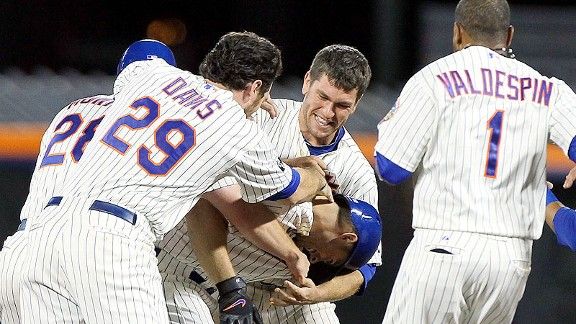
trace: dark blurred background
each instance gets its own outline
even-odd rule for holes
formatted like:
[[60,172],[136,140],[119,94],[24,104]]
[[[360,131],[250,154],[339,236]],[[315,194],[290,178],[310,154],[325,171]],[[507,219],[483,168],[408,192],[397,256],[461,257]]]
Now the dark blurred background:
[[[377,123],[392,105],[402,86],[411,75],[426,64],[451,52],[453,9],[457,1],[378,0],[355,1],[296,1],[292,0],[246,1],[70,1],[18,1],[2,0],[0,7],[0,243],[17,228],[20,209],[25,201],[40,134],[57,111],[71,100],[88,95],[111,92],[116,65],[124,49],[135,40],[148,37],[164,41],[174,50],[179,67],[195,72],[201,60],[221,35],[229,31],[252,31],[268,38],[280,47],[283,53],[284,73],[273,89],[273,96],[301,99],[300,89],[303,76],[316,52],[325,45],[341,43],[358,47],[371,62],[374,74],[373,82],[347,127],[354,136],[364,140],[363,149],[370,161]],[[513,45],[518,58],[546,74],[563,79],[573,88],[576,84],[576,5],[573,0],[541,1],[511,1],[512,22],[516,29]],[[532,272],[523,298],[518,308],[515,323],[576,323],[576,256],[567,249],[557,245],[552,232],[546,227],[540,240],[535,242]],[[412,190],[410,183],[395,188],[380,183],[380,210],[384,218],[383,261],[365,296],[339,302],[337,310],[342,323],[380,323],[404,251],[412,236],[411,222]],[[549,159],[549,178],[556,184],[555,193],[569,206],[575,206],[574,190],[561,190],[562,175],[573,165],[560,158]]]

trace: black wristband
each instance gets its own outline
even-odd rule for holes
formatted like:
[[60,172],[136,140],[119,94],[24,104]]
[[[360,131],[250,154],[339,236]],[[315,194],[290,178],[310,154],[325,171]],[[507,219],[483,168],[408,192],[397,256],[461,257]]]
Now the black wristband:
[[246,284],[244,280],[240,277],[236,276],[222,281],[216,284],[216,288],[217,288],[221,296],[231,291],[244,289],[246,288]]

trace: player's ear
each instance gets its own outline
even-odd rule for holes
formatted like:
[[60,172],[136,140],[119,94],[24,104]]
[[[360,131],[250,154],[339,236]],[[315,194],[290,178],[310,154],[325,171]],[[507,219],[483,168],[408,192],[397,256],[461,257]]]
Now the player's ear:
[[506,48],[509,48],[511,45],[512,40],[514,33],[514,27],[511,25],[510,25],[507,30],[507,37],[506,44]]
[[462,29],[461,25],[457,22],[455,22],[453,26],[453,50],[456,51],[460,50],[462,46],[463,38],[462,33]]
[[358,239],[358,238],[357,234],[351,232],[347,232],[342,234],[341,235],[340,233],[339,238],[347,243],[355,243]]
[[260,80],[255,80],[247,85],[244,90],[243,93],[243,98],[244,102],[250,103],[254,102],[260,98],[260,90],[262,87],[262,81]]
[[302,94],[305,95],[309,91],[311,83],[311,79],[310,72],[309,70],[305,75],[303,84],[302,89]]

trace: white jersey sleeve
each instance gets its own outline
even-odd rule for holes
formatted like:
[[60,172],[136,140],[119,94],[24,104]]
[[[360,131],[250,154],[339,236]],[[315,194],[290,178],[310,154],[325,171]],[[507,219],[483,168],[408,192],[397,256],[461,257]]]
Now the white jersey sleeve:
[[571,121],[576,120],[576,95],[572,89],[566,85],[563,81],[555,79],[555,81],[558,86],[557,91],[558,93],[556,101],[551,107],[550,134],[550,139],[564,150],[565,154],[568,154],[568,150],[572,140],[576,134],[576,124]]
[[435,104],[430,94],[430,89],[424,84],[421,73],[418,73],[409,80],[402,91],[394,106],[378,125],[378,140],[376,146],[376,152],[384,156],[401,167],[411,172],[415,171],[421,161],[431,137],[435,118],[436,119]]
[[238,159],[239,161],[230,171],[237,179],[242,191],[242,198],[246,201],[252,203],[261,201],[269,197],[287,187],[290,183],[292,179],[292,169],[280,160],[276,152],[262,133],[259,131],[252,141],[256,144],[252,149],[248,148],[243,151]]

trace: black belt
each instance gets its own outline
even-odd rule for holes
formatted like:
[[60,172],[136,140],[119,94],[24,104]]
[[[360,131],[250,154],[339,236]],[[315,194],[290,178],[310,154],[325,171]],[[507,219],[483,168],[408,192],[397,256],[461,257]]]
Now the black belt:
[[17,231],[21,231],[25,230],[27,221],[27,219],[22,219],[20,224],[19,225],[17,229]]
[[[124,220],[134,225],[137,219],[137,215],[134,213],[124,208],[114,204],[98,200],[95,200],[88,209],[103,212],[115,216]],[[57,206],[60,204],[63,197],[59,196],[55,196],[50,199],[45,207],[52,206]]]

